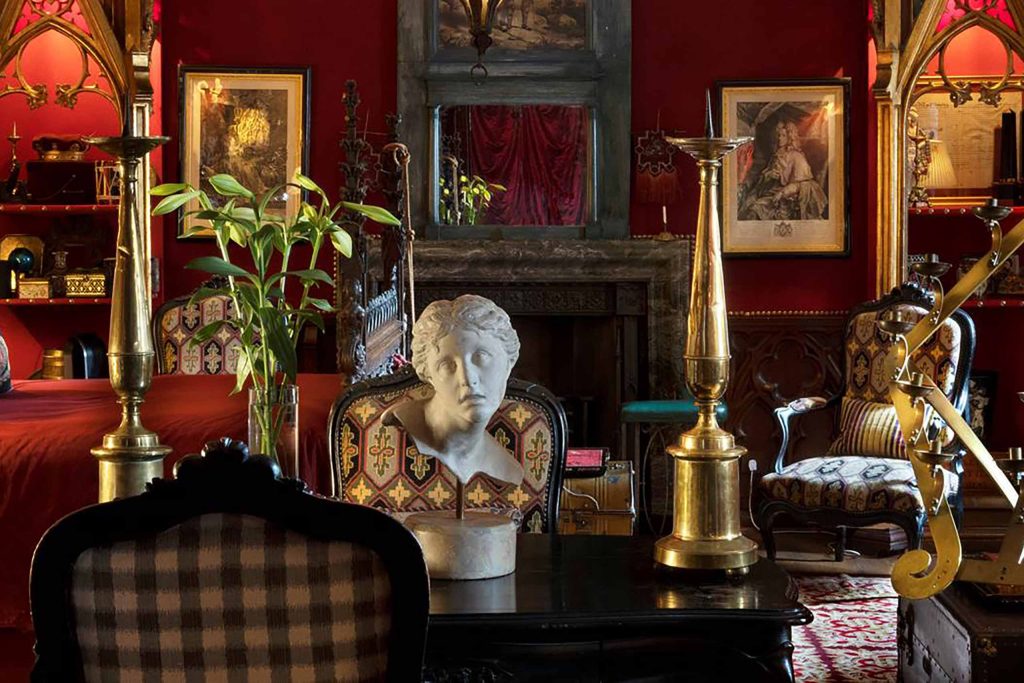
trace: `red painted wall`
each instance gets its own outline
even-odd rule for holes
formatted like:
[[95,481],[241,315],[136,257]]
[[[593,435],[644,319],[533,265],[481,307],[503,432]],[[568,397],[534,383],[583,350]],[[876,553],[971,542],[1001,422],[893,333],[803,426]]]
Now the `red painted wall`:
[[[768,79],[846,76],[853,78],[850,161],[851,185],[850,206],[851,256],[846,258],[732,259],[725,264],[731,310],[843,309],[872,295],[874,210],[869,169],[873,167],[874,145],[867,141],[870,123],[866,0],[790,0],[782,4],[745,0],[709,5],[689,2],[684,12],[676,0],[633,0],[633,130],[654,127],[660,109],[662,126],[699,135],[703,124],[703,91],[721,79]],[[303,11],[282,11],[280,3],[267,0],[245,4],[191,0],[162,0],[160,124],[172,140],[163,150],[161,181],[178,180],[178,65],[312,66],[311,176],[334,193],[340,181],[338,140],[344,125],[341,96],[346,79],[355,78],[359,83],[370,130],[385,131],[384,115],[396,107],[396,0],[319,0],[303,5]],[[175,220],[155,218],[154,227],[163,246],[161,298],[185,294],[202,281],[204,275],[183,269],[189,259],[212,252],[211,242],[178,240]],[[691,161],[681,157],[683,201],[670,209],[670,225],[675,232],[693,232],[697,210],[696,172]],[[634,235],[659,231],[660,208],[633,203],[630,209]],[[36,368],[43,343],[35,339],[24,353],[20,337],[12,343],[12,355],[32,359],[31,363],[14,362],[19,377]],[[33,317],[32,328],[47,324]],[[329,268],[329,254],[321,265]]]
[[[851,177],[850,220],[852,255],[848,258],[779,258],[727,259],[726,266],[727,293],[730,310],[804,310],[843,309],[873,295],[873,258],[868,251],[868,235],[874,232],[874,210],[868,204],[869,185],[866,167],[873,145],[867,145],[867,91],[870,85],[867,69],[867,2],[856,0],[764,2],[758,0],[712,3],[681,3],[665,0],[633,3],[633,130],[655,127],[660,109],[662,128],[679,128],[687,135],[703,134],[704,88],[713,88],[716,80],[786,79],[843,76],[852,77],[850,168]],[[692,232],[697,213],[696,166],[682,154],[676,158],[682,171],[684,200],[668,211],[672,230]],[[635,235],[660,231],[660,207],[632,203],[630,220]]]
[[[727,266],[730,307],[739,310],[844,308],[871,295],[867,235],[873,231],[874,214],[868,210],[866,123],[867,117],[866,2],[791,0],[785,12],[775,3],[747,0],[709,5],[690,3],[684,12],[675,0],[633,1],[633,130],[654,126],[660,108],[662,126],[699,134],[703,120],[703,91],[717,79],[795,78],[845,75],[853,78],[851,144],[851,209],[852,257],[840,259],[778,259],[730,260]],[[165,129],[175,136],[178,117],[176,71],[178,64],[274,65],[312,65],[313,103],[311,173],[324,187],[335,188],[339,181],[337,141],[343,126],[340,97],[346,78],[358,80],[371,129],[384,130],[383,115],[396,107],[396,2],[344,0],[308,4],[303,12],[279,12],[274,2],[252,3],[241,13],[233,3],[166,0],[164,18]],[[202,277],[180,271],[187,260],[209,251],[209,243],[174,242],[175,226],[165,226],[168,294],[184,293]],[[684,201],[671,209],[673,229],[692,233],[697,211],[696,173],[691,162],[682,158]],[[634,235],[657,232],[660,208],[635,204],[630,209]],[[177,149],[167,148],[167,179],[177,177]]]

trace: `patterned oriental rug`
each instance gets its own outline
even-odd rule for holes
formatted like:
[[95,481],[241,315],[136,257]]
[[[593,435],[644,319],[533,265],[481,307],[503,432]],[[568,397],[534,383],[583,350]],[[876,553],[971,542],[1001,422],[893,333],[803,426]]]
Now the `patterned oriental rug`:
[[797,682],[829,683],[894,682],[897,678],[897,597],[888,578],[837,576],[795,576],[800,593],[800,601],[814,613],[814,620],[811,624],[793,629],[795,678]]

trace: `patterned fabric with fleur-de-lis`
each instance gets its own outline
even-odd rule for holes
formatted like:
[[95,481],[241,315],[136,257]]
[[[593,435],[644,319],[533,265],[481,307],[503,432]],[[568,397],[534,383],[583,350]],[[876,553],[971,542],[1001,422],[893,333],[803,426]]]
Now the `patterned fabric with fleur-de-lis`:
[[208,375],[230,375],[235,373],[241,351],[241,336],[232,326],[225,324],[203,343],[192,344],[193,337],[206,325],[221,320],[228,320],[234,317],[233,303],[229,296],[215,295],[204,299],[190,306],[185,299],[173,300],[164,305],[155,315],[156,349],[159,359],[159,366],[161,374]]
[[[845,342],[846,362],[846,396],[875,403],[889,403],[889,378],[885,370],[885,361],[892,344],[876,324],[883,311],[868,311],[856,316],[850,324]],[[913,359],[919,370],[931,378],[948,397],[953,388],[960,352],[961,334],[959,325],[953,319],[947,319],[939,329],[915,354]],[[892,308],[907,314],[915,322],[927,314],[923,308],[907,304],[901,304]]]
[[[382,415],[389,407],[405,400],[426,398],[432,390],[423,383],[406,390],[373,394],[357,399],[349,405],[333,438],[341,439],[334,449],[342,458],[340,490],[344,500],[375,507],[402,517],[415,511],[455,509],[456,479],[436,458],[424,456],[400,427],[382,424]],[[506,398],[488,425],[488,432],[524,466],[524,481],[518,485],[501,483],[477,474],[466,483],[465,492],[467,508],[505,512],[519,523],[521,531],[540,533],[551,521],[546,519],[549,479],[552,473],[553,426],[547,413],[540,405],[528,400]]]

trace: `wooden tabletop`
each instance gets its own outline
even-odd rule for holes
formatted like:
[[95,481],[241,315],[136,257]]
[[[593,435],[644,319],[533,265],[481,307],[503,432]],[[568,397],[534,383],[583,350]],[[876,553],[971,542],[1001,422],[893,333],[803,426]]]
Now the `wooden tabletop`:
[[539,623],[562,629],[617,623],[625,627],[661,624],[693,625],[701,621],[770,621],[782,625],[807,624],[811,619],[810,611],[797,601],[797,589],[786,572],[770,561],[760,560],[740,584],[730,584],[721,574],[697,575],[657,566],[653,559],[653,538],[636,536],[571,536],[520,534],[517,547],[517,571],[509,576],[481,581],[431,581],[431,627],[471,623],[480,626],[526,626]]

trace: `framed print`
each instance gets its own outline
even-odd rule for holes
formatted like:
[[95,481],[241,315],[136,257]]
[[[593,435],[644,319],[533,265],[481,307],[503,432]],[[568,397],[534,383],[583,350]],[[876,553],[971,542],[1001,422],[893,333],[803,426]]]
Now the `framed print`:
[[793,81],[719,82],[723,137],[752,137],[754,141],[724,159],[722,177],[723,252],[732,255],[763,256],[846,256],[849,252],[849,121],[850,79],[824,79]]
[[[181,181],[206,191],[214,203],[220,199],[209,184],[209,178],[220,173],[230,174],[258,196],[279,184],[288,182],[297,168],[307,172],[310,68],[272,68],[198,67],[182,66],[179,71],[180,105]],[[292,215],[297,209],[301,193],[295,188],[290,188],[270,204],[268,210]],[[184,205],[179,224],[179,239],[187,227],[196,223],[183,220],[187,213],[198,209],[198,202],[194,201]],[[212,237],[212,229],[191,233],[190,237]]]

